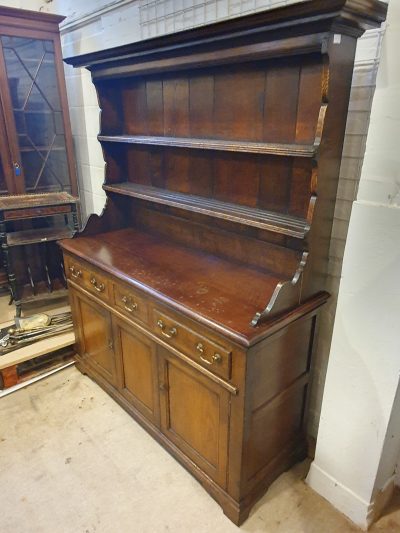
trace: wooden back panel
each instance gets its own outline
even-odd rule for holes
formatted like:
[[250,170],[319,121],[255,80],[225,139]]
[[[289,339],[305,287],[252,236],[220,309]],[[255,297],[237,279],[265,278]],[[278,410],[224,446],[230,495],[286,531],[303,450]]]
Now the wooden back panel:
[[97,82],[101,99],[102,113],[102,134],[150,135],[240,140],[245,141],[283,143],[314,143],[321,100],[321,88],[323,72],[322,54],[311,54],[307,59],[296,57],[290,59],[280,59],[235,65],[227,67],[199,69],[161,75],[152,75]]
[[[313,145],[316,138],[325,70],[321,54],[312,54],[306,59],[297,57],[289,59],[262,61],[225,67],[129,78],[97,82],[102,109],[101,135],[131,135],[222,140],[246,142],[300,144]],[[126,181],[252,207],[279,212],[303,218],[307,217],[311,194],[312,162],[310,158],[202,149],[193,149],[135,144],[125,144],[114,146],[107,145],[106,154],[108,166],[106,182],[113,183]]]

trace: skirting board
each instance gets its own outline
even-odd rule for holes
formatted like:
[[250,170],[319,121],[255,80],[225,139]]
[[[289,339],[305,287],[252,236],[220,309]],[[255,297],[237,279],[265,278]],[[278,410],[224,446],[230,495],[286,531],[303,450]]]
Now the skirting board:
[[311,465],[310,470],[306,479],[307,484],[359,527],[366,531],[378,518],[392,497],[395,484],[395,476],[393,476],[387,481],[382,489],[376,493],[371,502],[364,500],[348,488],[343,485],[319,467],[314,461]]

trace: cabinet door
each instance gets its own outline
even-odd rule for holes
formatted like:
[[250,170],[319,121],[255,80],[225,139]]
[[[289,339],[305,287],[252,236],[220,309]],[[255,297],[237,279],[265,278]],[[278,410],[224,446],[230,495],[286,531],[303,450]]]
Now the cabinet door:
[[159,377],[160,383],[161,427],[164,434],[185,454],[222,487],[226,488],[227,449],[228,439],[229,393],[223,388],[163,349],[159,347],[160,363],[160,370]]
[[77,327],[77,343],[79,354],[85,364],[92,368],[114,386],[116,385],[116,368],[113,347],[111,316],[109,312],[83,295],[70,288],[74,320]]
[[3,79],[0,85],[9,147],[12,158],[12,165],[14,176],[13,193],[35,193],[64,190],[76,195],[75,177],[69,121],[65,95],[65,83],[63,77],[62,61],[60,56],[58,35],[46,34],[47,38],[39,38],[41,34],[33,29],[15,30],[15,34],[0,27],[0,69]]
[[159,413],[158,380],[157,370],[156,347],[155,343],[137,331],[134,325],[113,317],[115,348],[117,357],[118,371],[118,387],[127,400],[142,414],[156,425],[159,425]]

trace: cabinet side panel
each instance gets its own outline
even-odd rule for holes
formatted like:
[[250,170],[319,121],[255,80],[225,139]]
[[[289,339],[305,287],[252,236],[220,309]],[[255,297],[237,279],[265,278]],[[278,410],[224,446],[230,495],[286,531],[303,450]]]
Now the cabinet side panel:
[[249,385],[250,402],[252,411],[255,411],[284,391],[299,377],[309,370],[310,346],[315,319],[311,318],[305,321],[298,321],[271,338],[269,342],[263,343],[251,357]]
[[246,427],[244,459],[243,482],[247,492],[262,482],[270,474],[270,470],[279,471],[279,464],[282,464],[282,472],[287,466],[288,457],[303,446],[303,422],[315,325],[315,316],[302,318],[285,328],[257,346],[249,353],[247,386],[248,398],[246,405]]

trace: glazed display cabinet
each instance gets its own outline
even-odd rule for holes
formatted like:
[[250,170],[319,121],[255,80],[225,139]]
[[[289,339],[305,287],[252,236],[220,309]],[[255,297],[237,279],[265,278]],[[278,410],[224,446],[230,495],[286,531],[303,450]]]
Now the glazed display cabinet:
[[[20,310],[19,304],[25,300],[30,301],[37,296],[60,296],[59,288],[64,287],[64,297],[66,290],[61,269],[62,257],[55,239],[71,234],[70,228],[78,225],[65,217],[57,217],[54,210],[43,216],[44,208],[61,201],[74,206],[72,211],[77,212],[77,184],[60,41],[59,24],[65,17],[5,7],[0,8],[0,195],[12,197],[8,200],[2,199],[2,206],[21,205],[25,210],[2,217],[2,264],[6,275],[0,276],[4,283],[8,283],[13,301],[17,302],[18,314]],[[19,235],[10,241],[7,235]],[[26,203],[33,212],[27,214]]]

